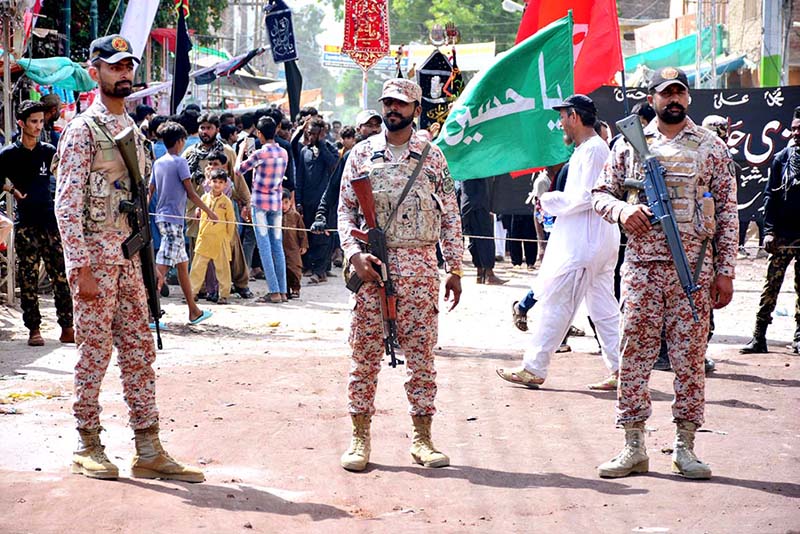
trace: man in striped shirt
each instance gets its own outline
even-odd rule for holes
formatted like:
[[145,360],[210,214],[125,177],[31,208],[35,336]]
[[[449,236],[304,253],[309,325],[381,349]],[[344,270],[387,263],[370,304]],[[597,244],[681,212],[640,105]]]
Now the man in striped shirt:
[[281,203],[282,183],[287,166],[288,156],[287,151],[275,143],[276,122],[270,117],[260,117],[256,127],[262,147],[244,160],[245,143],[241,146],[238,158],[241,162],[236,171],[241,174],[254,169],[251,200],[252,216],[257,243],[268,288],[268,294],[260,298],[260,302],[280,303],[287,300],[287,290],[285,260],[282,243],[282,208]]

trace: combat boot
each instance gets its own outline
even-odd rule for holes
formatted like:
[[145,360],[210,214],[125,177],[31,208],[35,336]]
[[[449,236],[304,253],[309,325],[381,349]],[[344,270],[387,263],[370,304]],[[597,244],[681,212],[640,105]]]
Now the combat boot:
[[743,347],[738,351],[742,354],[751,354],[768,353],[768,347],[766,337],[766,332],[768,324],[761,321],[757,321],[754,330],[752,339]]
[[371,418],[370,414],[351,414],[352,423],[353,427],[350,447],[342,456],[340,462],[343,468],[350,471],[363,471],[366,467],[368,463],[371,450],[370,430]]
[[708,479],[712,477],[712,472],[709,466],[698,459],[693,450],[695,434],[697,427],[694,423],[684,420],[677,420],[676,435],[672,458],[672,471],[684,477],[692,479]]
[[426,467],[442,467],[449,466],[450,462],[449,457],[436,449],[432,442],[431,434],[432,416],[412,416],[413,428],[413,438],[410,452],[415,462]]
[[133,459],[131,474],[134,478],[167,479],[199,483],[205,480],[203,472],[196,468],[180,464],[165,451],[159,439],[159,427],[157,423],[147,428],[134,431],[136,454]]
[[644,422],[637,422],[624,425],[625,433],[625,445],[622,451],[616,457],[609,461],[602,464],[598,467],[598,475],[603,478],[615,478],[628,476],[632,473],[646,473],[649,469],[649,458],[646,453],[644,437],[644,431],[645,427]]
[[78,429],[79,435],[79,448],[73,453],[72,464],[72,473],[77,474],[81,474],[92,478],[107,479],[114,479],[118,478],[119,471],[117,466],[110,462],[104,451],[104,447],[101,443],[99,434],[103,428],[99,427],[95,429]]

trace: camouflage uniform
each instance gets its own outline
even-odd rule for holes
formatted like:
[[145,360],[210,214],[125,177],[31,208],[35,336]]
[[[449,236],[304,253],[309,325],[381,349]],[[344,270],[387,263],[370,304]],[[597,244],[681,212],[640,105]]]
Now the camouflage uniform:
[[[629,236],[623,269],[621,357],[616,424],[621,425],[645,421],[652,413],[648,385],[649,375],[659,351],[662,324],[665,325],[672,366],[675,371],[675,397],[672,408],[674,419],[702,425],[704,416],[704,361],[711,304],[710,289],[716,275],[734,276],[734,263],[737,251],[738,225],[735,175],[725,146],[717,136],[688,120],[685,128],[671,140],[661,135],[654,120],[644,130],[649,147],[665,168],[665,181],[670,192],[678,226],[690,266],[696,266],[702,247],[702,231],[712,235],[717,254],[713,260],[708,246],[699,283],[701,290],[693,294],[700,322],[694,322],[688,302],[681,287],[662,229],[655,226],[643,235]],[[621,139],[615,146],[593,192],[594,208],[608,221],[617,223],[625,206],[623,183],[626,177],[642,178],[643,171],[629,144]],[[633,202],[646,204],[646,198],[642,192]],[[702,196],[704,192],[711,192],[714,204]]]
[[[111,142],[87,123],[94,116],[114,137],[127,127],[136,127],[129,115],[118,116],[111,114],[98,97],[83,114],[68,125],[60,141],[56,204],[56,214],[62,237],[66,267],[74,299],[75,326],[79,357],[74,378],[76,399],[73,408],[79,429],[97,429],[100,425],[99,389],[109,363],[113,348],[117,348],[125,399],[130,411],[130,424],[134,430],[149,428],[159,421],[155,400],[155,373],[152,367],[155,357],[155,347],[148,326],[148,311],[139,258],[125,259],[122,252],[122,243],[130,234],[127,216],[119,214],[116,198],[130,189],[129,178],[118,150],[114,148]],[[78,268],[89,266],[99,288],[99,297],[91,302],[78,297]],[[140,167],[143,176],[149,175],[141,136],[137,136]],[[113,200],[106,204],[102,203],[109,195]],[[115,221],[112,227],[101,221]]]
[[794,289],[797,296],[795,311],[795,323],[800,326],[800,240],[789,240],[778,238],[777,251],[769,256],[767,272],[759,303],[759,307],[756,317],[757,324],[769,325],[772,321],[772,314],[776,308],[777,300],[789,264],[795,259],[794,272]]
[[[410,406],[409,411],[415,417],[435,414],[434,399],[436,390],[433,348],[437,340],[438,330],[437,324],[439,283],[435,245],[405,248],[393,248],[390,242],[388,252],[388,270],[394,281],[397,295],[398,338],[407,362],[406,392]],[[353,350],[348,388],[349,396],[349,410],[351,414],[373,414],[375,391],[383,353],[381,315],[376,284],[365,284],[354,297],[350,341]],[[345,255],[348,259],[363,249],[360,243],[351,236],[351,230],[361,227],[362,220],[357,199],[350,182],[354,178],[370,172],[372,155],[383,150],[386,164],[409,163],[412,153],[421,154],[426,142],[412,134],[407,148],[397,161],[386,145],[386,135],[375,135],[355,146],[350,154],[343,174],[338,215],[338,229]],[[459,210],[454,191],[454,184],[444,157],[438,147],[432,146],[416,182],[426,181],[441,202],[442,215],[439,241],[449,271],[460,271],[463,249]],[[401,213],[394,223],[410,234],[421,231],[414,224],[403,223]],[[376,194],[376,206],[382,202],[380,195]]]

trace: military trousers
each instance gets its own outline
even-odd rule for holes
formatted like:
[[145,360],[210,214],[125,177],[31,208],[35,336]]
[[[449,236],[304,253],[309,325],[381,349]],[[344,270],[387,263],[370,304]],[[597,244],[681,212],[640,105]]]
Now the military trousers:
[[673,382],[675,396],[672,405],[673,420],[686,420],[701,426],[704,420],[704,394],[705,382],[704,359],[708,341],[709,315],[711,307],[710,288],[713,278],[710,258],[707,258],[699,280],[700,290],[693,294],[699,320],[695,322],[685,293],[680,284],[674,264],[670,261],[626,262],[622,267],[622,295],[621,354],[616,421],[618,425],[644,421],[652,414],[651,398],[648,384],[652,368],[660,350],[662,327],[665,331],[670,362],[675,374]]
[[140,265],[138,258],[123,265],[92,265],[92,273],[99,288],[99,296],[94,300],[88,301],[78,297],[78,269],[72,269],[69,273],[69,282],[74,296],[75,332],[78,354],[78,360],[74,375],[75,398],[73,409],[78,428],[93,429],[100,427],[99,417],[101,410],[99,399],[100,387],[111,359],[113,349],[117,348],[117,361],[120,368],[124,399],[129,409],[130,425],[134,430],[147,428],[159,421],[155,398],[155,373],[153,366],[156,356],[153,338],[148,326],[148,309]]
[[40,329],[41,317],[38,300],[39,267],[40,261],[44,262],[45,269],[52,283],[58,323],[62,328],[73,327],[73,309],[70,291],[66,276],[64,258],[60,235],[57,228],[50,230],[43,227],[18,227],[15,232],[15,250],[18,260],[18,278],[20,289],[20,301],[23,314],[23,322],[29,330]]
[[[406,367],[405,390],[409,405],[409,414],[416,416],[434,415],[435,411],[434,400],[437,391],[433,349],[438,339],[438,307],[439,279],[435,277],[393,277],[397,298],[397,317],[398,337]],[[354,297],[355,303],[353,311],[349,341],[352,348],[352,353],[348,384],[349,410],[351,414],[373,414],[378,375],[384,358],[383,331],[378,285],[374,283],[365,283]]]
[[757,315],[757,322],[764,324],[770,324],[772,320],[772,314],[776,308],[777,300],[788,267],[791,261],[795,259],[794,272],[794,289],[797,296],[795,308],[795,323],[800,326],[800,240],[780,242],[778,250],[769,256],[768,262],[767,273],[761,295]]

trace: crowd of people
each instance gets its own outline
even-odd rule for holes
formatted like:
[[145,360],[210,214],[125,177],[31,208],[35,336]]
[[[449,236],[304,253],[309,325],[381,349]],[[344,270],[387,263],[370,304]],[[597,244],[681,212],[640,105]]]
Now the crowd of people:
[[[155,396],[154,343],[147,324],[151,316],[143,286],[143,266],[130,251],[131,221],[123,206],[133,198],[132,174],[114,140],[132,128],[139,174],[147,178],[159,291],[166,295],[173,275],[187,303],[189,323],[197,324],[213,316],[198,305],[199,299],[228,305],[235,293],[242,299],[255,298],[248,283],[262,276],[268,289],[257,301],[277,305],[300,296],[301,287],[326,283],[334,266],[344,266],[358,279],[349,340],[352,350],[347,396],[354,434],[340,464],[347,470],[362,471],[369,462],[377,376],[385,353],[402,346],[408,370],[405,386],[413,428],[411,457],[426,468],[448,466],[449,458],[432,444],[431,427],[437,388],[434,364],[441,268],[445,271],[444,296],[452,310],[460,301],[465,227],[478,284],[502,284],[494,270],[493,220],[480,179],[461,186],[461,206],[442,151],[429,141],[437,134],[413,127],[421,112],[421,89],[413,80],[391,79],[384,84],[378,110],[361,111],[354,126],[326,122],[314,108],[303,108],[294,123],[274,106],[239,115],[208,113],[191,105],[169,118],[141,106],[133,117],[125,112],[136,58],[124,37],[108,36],[91,43],[89,75],[99,84],[99,94],[89,108],[68,124],[56,146],[39,139],[46,122],[45,104],[25,101],[17,109],[18,141],[0,151],[0,167],[10,181],[3,187],[17,199],[16,249],[19,259],[22,309],[30,346],[42,345],[35,275],[42,260],[53,283],[62,343],[78,343],[74,409],[80,442],[73,456],[73,472],[97,478],[116,478],[119,472],[100,444],[99,388],[115,346],[136,446],[132,475],[202,482],[203,472],[174,460],[161,446]],[[709,478],[712,470],[694,454],[694,436],[704,419],[705,352],[713,324],[712,310],[729,304],[740,240],[734,168],[718,123],[700,127],[689,118],[689,84],[684,72],[671,67],[658,70],[649,86],[648,104],[636,107],[647,143],[665,171],[676,226],[700,288],[690,300],[676,277],[672,254],[661,231],[653,227],[646,193],[633,185],[644,178],[640,158],[632,144],[621,136],[612,137],[589,96],[572,95],[556,106],[567,143],[576,146],[568,165],[542,173],[533,184],[533,211],[526,219],[526,234],[548,245],[513,251],[519,264],[541,262],[533,289],[511,307],[515,327],[532,332],[521,366],[496,371],[503,380],[535,389],[545,382],[551,356],[565,346],[578,305],[585,301],[608,375],[589,388],[618,392],[617,424],[626,431],[623,452],[597,468],[600,477],[619,477],[648,470],[643,425],[652,412],[647,380],[662,355],[675,371],[673,470],[688,478]],[[764,245],[771,257],[753,339],[743,352],[766,352],[765,334],[786,267],[799,251],[794,187],[800,182],[800,116],[796,110],[791,124],[793,143],[774,159],[767,196]],[[365,224],[366,204],[356,185],[367,178],[375,197],[375,219],[384,231],[386,254],[381,260],[356,237]],[[793,348],[800,351],[800,325]],[[396,316],[386,324],[388,306]]]

